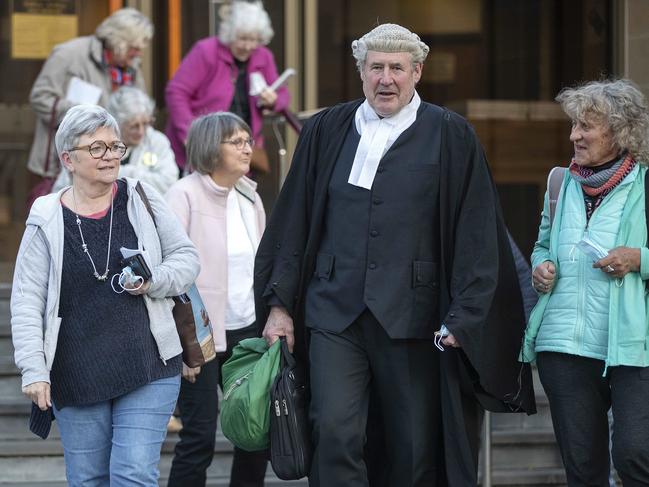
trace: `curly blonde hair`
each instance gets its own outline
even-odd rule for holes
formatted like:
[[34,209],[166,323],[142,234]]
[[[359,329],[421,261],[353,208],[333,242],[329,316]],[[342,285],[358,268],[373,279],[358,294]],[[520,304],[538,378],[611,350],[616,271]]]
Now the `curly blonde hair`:
[[649,112],[646,98],[632,81],[625,79],[592,81],[579,86],[564,89],[556,96],[556,101],[560,103],[563,110],[572,120],[584,122],[588,119],[593,119],[608,126],[611,131],[614,142],[623,150],[630,152],[638,162],[649,164]]

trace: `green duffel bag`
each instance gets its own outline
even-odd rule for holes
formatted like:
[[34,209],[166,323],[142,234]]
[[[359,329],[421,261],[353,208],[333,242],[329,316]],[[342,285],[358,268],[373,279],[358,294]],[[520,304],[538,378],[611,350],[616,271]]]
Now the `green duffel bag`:
[[269,446],[270,410],[270,388],[279,371],[280,359],[280,341],[278,340],[269,348],[264,338],[249,338],[241,341],[234,348],[231,356],[222,367],[223,398],[220,409],[222,433],[236,446],[247,451],[263,450]]

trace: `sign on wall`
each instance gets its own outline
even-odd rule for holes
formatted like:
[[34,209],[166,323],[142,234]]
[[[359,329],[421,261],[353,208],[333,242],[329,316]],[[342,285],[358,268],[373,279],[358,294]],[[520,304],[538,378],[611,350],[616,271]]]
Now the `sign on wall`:
[[78,9],[77,0],[13,0],[11,14],[11,58],[16,59],[46,59],[55,45],[78,36]]

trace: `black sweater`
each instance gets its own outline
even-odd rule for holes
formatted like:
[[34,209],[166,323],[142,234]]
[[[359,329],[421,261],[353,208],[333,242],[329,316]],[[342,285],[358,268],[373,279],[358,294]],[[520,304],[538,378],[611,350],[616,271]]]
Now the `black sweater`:
[[[90,261],[83,251],[75,214],[70,209],[63,207],[64,223],[64,249],[60,297],[59,316],[62,320],[51,376],[52,399],[57,407],[87,405],[115,398],[155,380],[180,374],[182,363],[180,355],[164,363],[160,359],[155,341],[150,331],[148,313],[142,296],[133,296],[126,292],[117,295],[111,287],[110,277],[121,272],[119,247],[137,248],[137,238],[127,214],[127,191],[124,183],[120,181],[115,200],[108,280],[101,282],[95,279]],[[110,210],[104,217],[97,219],[81,217],[81,228],[90,253],[99,274],[104,274],[110,222]]]

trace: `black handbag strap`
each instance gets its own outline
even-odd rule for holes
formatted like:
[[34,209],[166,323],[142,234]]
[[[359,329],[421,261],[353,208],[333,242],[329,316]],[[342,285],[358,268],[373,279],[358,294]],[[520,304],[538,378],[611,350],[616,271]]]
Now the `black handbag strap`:
[[153,221],[155,226],[157,227],[156,219],[154,214],[149,200],[143,187],[139,180],[136,184],[135,188],[142,200]]
[[280,367],[282,368],[286,367],[293,368],[296,366],[296,360],[292,354],[289,350],[287,341],[285,335],[280,338],[280,347],[281,351],[280,360]]

